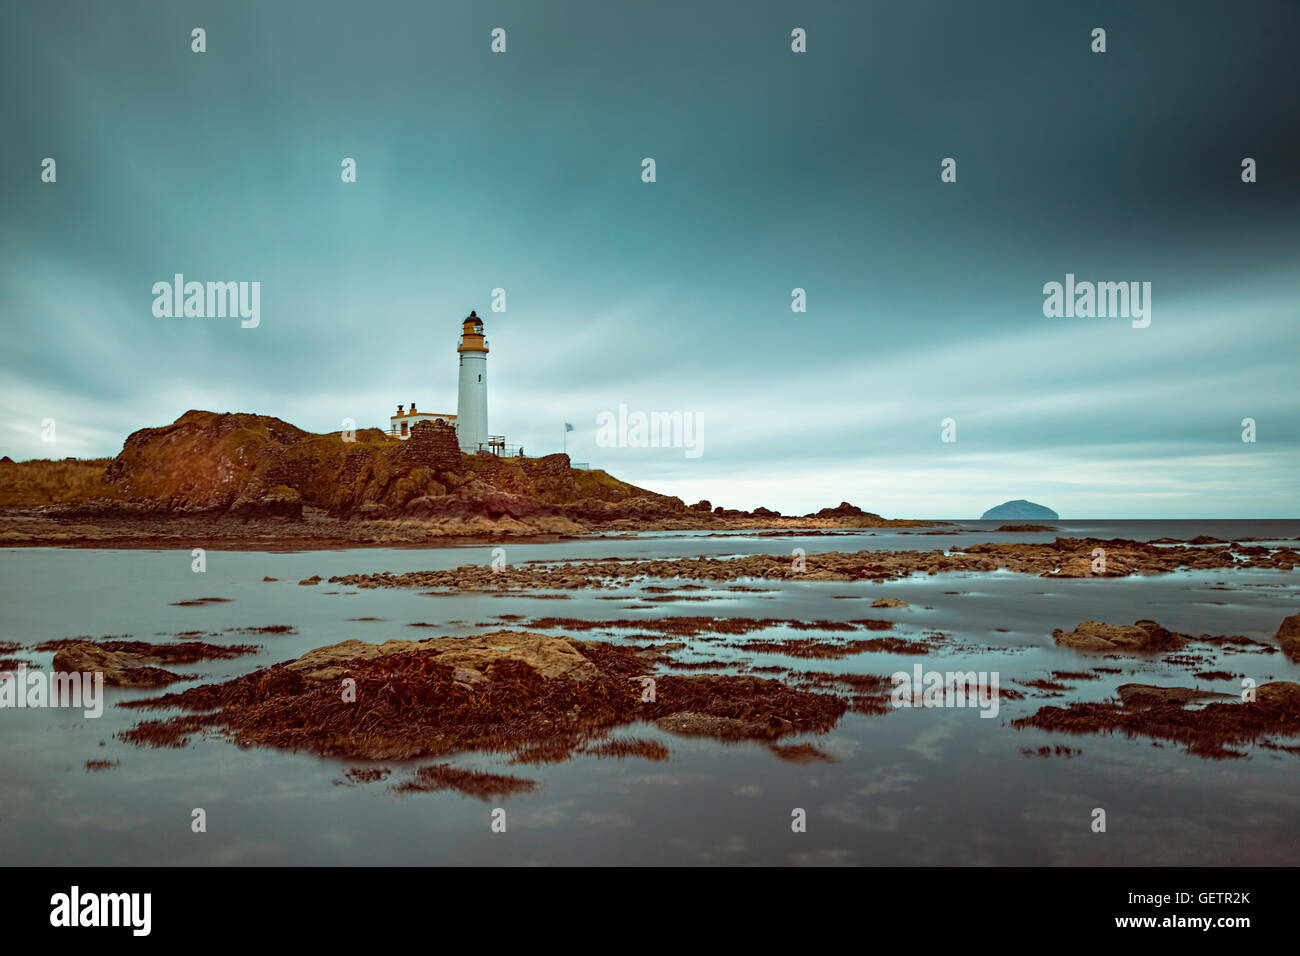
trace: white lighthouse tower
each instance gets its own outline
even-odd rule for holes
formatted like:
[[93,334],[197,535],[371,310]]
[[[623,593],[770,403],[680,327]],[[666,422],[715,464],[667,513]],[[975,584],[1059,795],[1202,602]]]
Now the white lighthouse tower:
[[458,347],[459,359],[459,377],[456,425],[458,443],[462,451],[470,453],[488,449],[489,436],[488,427],[486,371],[486,359],[489,350],[482,321],[473,310],[465,320]]

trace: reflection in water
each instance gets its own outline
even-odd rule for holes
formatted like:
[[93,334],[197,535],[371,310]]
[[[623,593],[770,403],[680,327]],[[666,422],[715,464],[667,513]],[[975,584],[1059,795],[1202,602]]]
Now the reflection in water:
[[[611,739],[638,742],[632,755],[580,751],[564,762],[513,763],[509,754],[469,753],[428,760],[356,761],[232,744],[219,736],[198,735],[183,749],[136,747],[116,737],[149,715],[114,705],[158,692],[109,687],[103,718],[51,710],[0,710],[0,856],[14,864],[753,863],[836,864],[1281,864],[1295,860],[1300,824],[1294,793],[1296,755],[1248,746],[1246,760],[1202,761],[1175,744],[1122,735],[1069,736],[1010,726],[1048,704],[1103,700],[1127,682],[1240,693],[1240,674],[1258,681],[1300,679],[1300,668],[1281,657],[1208,648],[1194,665],[1154,656],[1112,659],[1054,645],[1050,632],[1091,620],[1125,624],[1146,618],[1186,634],[1243,635],[1270,643],[1281,619],[1300,610],[1300,578],[1278,571],[1218,571],[1108,580],[1050,580],[1007,573],[921,576],[891,583],[763,582],[755,593],[709,586],[701,603],[634,586],[611,592],[574,591],[558,603],[523,594],[432,596],[405,590],[347,590],[327,583],[337,573],[437,569],[491,561],[491,545],[455,549],[208,554],[206,573],[191,572],[189,552],[18,549],[0,552],[0,604],[5,638],[22,646],[4,654],[50,668],[53,653],[33,650],[38,643],[80,636],[166,643],[182,632],[211,644],[262,644],[254,656],[186,664],[199,677],[169,690],[228,680],[331,643],[479,634],[547,618],[660,622],[669,617],[767,618],[777,622],[888,620],[893,627],[879,635],[928,642],[922,658],[884,650],[808,659],[789,656],[791,639],[849,640],[854,633],[771,626],[735,635],[688,635],[673,659],[767,668],[781,681],[795,673],[890,675],[923,660],[928,671],[996,671],[1018,697],[1002,697],[997,719],[981,719],[977,707],[846,712],[828,732],[730,744],[668,732],[650,720],[621,725]],[[662,535],[530,545],[504,542],[510,561],[679,556],[929,548],[991,539],[996,523],[970,523],[980,533],[923,537],[892,532],[776,539]],[[1055,523],[1067,533],[1111,537],[1295,538],[1297,522]],[[445,788],[403,794],[392,787],[439,763],[464,773],[527,778],[535,787],[482,801]],[[645,629],[596,627],[573,636],[618,644],[673,640]],[[1091,832],[1093,808],[1107,810],[1109,833]],[[190,831],[193,809],[206,810],[207,833]],[[806,810],[807,832],[791,832],[794,809]],[[909,607],[868,608],[881,597],[905,600]],[[494,809],[505,809],[505,833],[492,831]],[[327,580],[315,586],[296,585],[314,574]],[[424,774],[436,785],[446,770]]]

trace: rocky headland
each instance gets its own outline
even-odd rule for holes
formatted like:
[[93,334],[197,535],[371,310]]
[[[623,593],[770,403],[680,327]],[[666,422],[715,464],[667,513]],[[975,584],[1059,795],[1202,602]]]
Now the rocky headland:
[[623,482],[600,470],[573,469],[567,454],[522,459],[460,452],[452,428],[440,422],[419,422],[405,441],[371,428],[349,433],[313,434],[271,416],[190,410],[170,425],[133,432],[115,459],[0,462],[0,544],[147,547],[201,538],[214,547],[315,547],[410,544],[442,539],[512,536],[556,536],[653,530],[715,530],[921,526],[927,522],[889,520],[846,503],[803,516],[784,516],[763,507],[747,512],[663,495]]

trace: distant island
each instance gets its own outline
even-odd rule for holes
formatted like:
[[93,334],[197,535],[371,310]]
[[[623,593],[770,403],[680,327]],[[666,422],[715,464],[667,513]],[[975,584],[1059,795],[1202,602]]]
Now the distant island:
[[982,515],[981,520],[1027,520],[1032,519],[1059,520],[1059,515],[1054,511],[1041,505],[1022,499],[1008,501],[989,510]]

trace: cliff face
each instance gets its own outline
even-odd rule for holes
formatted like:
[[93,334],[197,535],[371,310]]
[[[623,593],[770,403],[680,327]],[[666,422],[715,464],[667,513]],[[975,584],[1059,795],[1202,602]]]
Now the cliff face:
[[574,471],[566,454],[536,459],[508,459],[460,453],[452,426],[436,422],[419,422],[405,442],[373,429],[359,430],[350,442],[340,433],[316,435],[269,416],[189,411],[171,425],[134,432],[103,474],[101,493],[73,507],[78,513],[169,513],[174,515],[301,518],[304,507],[319,508],[339,518],[527,517],[560,513],[579,520],[683,513],[687,510],[680,499],[659,495],[614,479],[601,471]]

